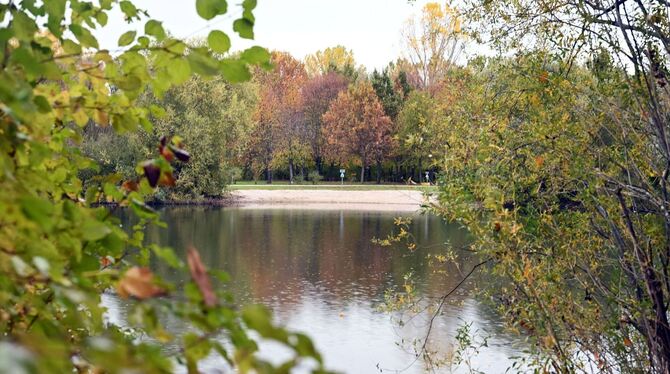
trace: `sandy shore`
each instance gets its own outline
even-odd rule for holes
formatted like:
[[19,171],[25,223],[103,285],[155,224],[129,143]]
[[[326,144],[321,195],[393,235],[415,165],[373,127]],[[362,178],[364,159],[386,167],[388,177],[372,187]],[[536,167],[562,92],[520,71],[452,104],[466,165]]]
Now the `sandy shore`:
[[314,209],[379,210],[392,211],[417,211],[424,200],[423,192],[407,190],[381,190],[359,191],[317,190],[251,190],[237,190],[232,192],[232,196],[242,208],[256,208],[260,206],[269,207],[274,206],[278,208],[290,206],[300,206],[301,208]]

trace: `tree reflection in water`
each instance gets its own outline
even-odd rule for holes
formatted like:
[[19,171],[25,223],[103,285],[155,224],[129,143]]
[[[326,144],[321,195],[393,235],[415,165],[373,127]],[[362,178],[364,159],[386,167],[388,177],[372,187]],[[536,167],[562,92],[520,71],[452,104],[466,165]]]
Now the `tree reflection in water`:
[[[240,303],[259,302],[271,307],[279,321],[296,330],[303,331],[311,336],[321,351],[329,368],[349,373],[368,373],[378,371],[377,367],[396,370],[405,368],[415,359],[411,341],[425,337],[430,315],[427,311],[413,318],[397,313],[389,314],[379,310],[387,290],[403,285],[405,274],[411,273],[418,296],[427,299],[441,295],[462,278],[457,266],[451,266],[438,274],[428,265],[427,254],[438,254],[446,241],[458,247],[468,243],[466,233],[456,225],[446,224],[436,216],[415,214],[412,232],[419,247],[414,253],[402,248],[382,248],[371,243],[371,239],[385,237],[394,230],[393,219],[397,216],[407,216],[407,212],[338,210],[186,207],[164,208],[161,213],[169,229],[153,227],[146,232],[147,240],[172,247],[181,258],[190,244],[200,249],[203,261],[211,268],[226,271],[230,276],[230,283],[220,286],[228,288]],[[452,352],[457,328],[465,323],[472,323],[472,328],[489,337],[489,347],[482,350],[474,360],[477,369],[487,372],[504,371],[512,362],[509,357],[518,356],[523,345],[518,337],[504,333],[500,321],[489,307],[474,299],[467,291],[474,286],[470,283],[451,299],[434,323],[427,349],[445,354]],[[106,304],[110,309],[110,320],[124,325],[124,315],[127,305],[112,296],[106,296]],[[179,282],[177,274],[156,264],[154,270],[163,277]],[[262,345],[261,352],[281,360],[282,352],[272,345]],[[404,373],[424,372],[426,363],[419,360]],[[166,321],[172,333],[178,335],[189,328]],[[117,211],[125,225],[133,224],[125,211]],[[221,366],[221,362],[210,361],[204,365]],[[401,326],[397,323],[400,318],[407,322]],[[459,264],[463,269],[470,264]]]

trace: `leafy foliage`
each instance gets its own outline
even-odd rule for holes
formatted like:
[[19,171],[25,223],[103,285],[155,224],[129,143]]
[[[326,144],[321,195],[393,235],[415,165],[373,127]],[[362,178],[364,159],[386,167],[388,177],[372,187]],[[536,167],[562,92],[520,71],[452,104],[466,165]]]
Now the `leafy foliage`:
[[259,103],[254,116],[257,123],[247,148],[247,157],[251,162],[256,175],[264,171],[270,184],[272,180],[272,170],[284,165],[289,167],[291,181],[293,181],[294,168],[296,164],[304,164],[311,159],[311,150],[309,146],[308,133],[301,108],[303,99],[301,89],[307,77],[302,63],[286,53],[274,52],[272,56],[273,69],[269,71],[258,71],[255,78],[260,87]]
[[493,272],[509,283],[506,287],[492,291],[511,325],[535,337],[540,368],[563,372],[588,371],[594,368],[606,372],[666,372],[670,369],[667,312],[668,286],[667,161],[668,95],[666,79],[668,24],[654,15],[667,13],[667,4],[630,1],[604,2],[574,1],[561,2],[473,1],[462,13],[468,15],[478,38],[492,37],[497,46],[522,49],[514,58],[472,63],[484,73],[467,86],[468,100],[459,99],[451,109],[458,115],[450,116],[440,200],[436,210],[450,219],[462,222],[477,238],[471,249],[490,261]]
[[352,51],[343,46],[339,45],[334,47],[330,47],[305,57],[305,68],[308,74],[312,77],[320,75],[325,75],[334,72],[345,76],[352,80],[356,80],[361,75],[363,67],[356,67],[354,56]]
[[332,102],[328,111],[323,116],[324,125],[323,130],[326,141],[325,151],[328,158],[344,162],[354,159],[361,165],[361,183],[365,177],[365,168],[372,162],[380,162],[384,156],[390,153],[394,144],[391,134],[392,130],[392,120],[384,114],[384,110],[371,85],[367,81],[350,86],[348,91],[340,93],[336,99]]
[[[204,80],[222,76],[233,81],[248,79],[249,64],[264,66],[268,63],[257,49],[239,56],[221,56],[222,45],[219,37],[212,46],[191,44],[167,36],[159,21],[150,19],[130,1],[102,1],[98,4],[63,0],[0,4],[0,14],[4,20],[0,35],[2,70],[0,77],[0,99],[2,103],[0,126],[0,232],[0,349],[17,359],[0,362],[2,369],[35,372],[110,371],[169,372],[180,362],[191,372],[196,372],[199,360],[216,353],[243,372],[273,370],[273,365],[254,356],[259,346],[247,334],[250,328],[263,337],[283,343],[294,352],[296,359],[285,364],[282,370],[297,363],[297,358],[307,356],[320,362],[320,357],[306,337],[286,331],[274,325],[268,312],[259,307],[247,307],[240,313],[224,292],[212,299],[203,266],[186,286],[184,296],[145,268],[152,259],[162,259],[171,266],[181,268],[181,261],[168,249],[145,243],[142,230],[148,222],[156,222],[157,215],[143,202],[157,184],[171,186],[177,176],[187,178],[179,169],[187,162],[198,165],[201,154],[189,154],[179,136],[158,138],[152,147],[160,152],[153,159],[137,164],[134,175],[128,168],[110,168],[122,172],[95,176],[84,186],[80,177],[83,171],[100,168],[78,148],[83,136],[96,127],[106,128],[97,135],[134,133],[140,128],[149,133],[164,110],[139,100],[148,87],[158,99],[169,98],[174,86],[188,81],[194,74]],[[104,26],[117,8],[129,23],[145,22],[144,34],[133,31],[123,34],[118,43],[126,48],[116,53],[101,49],[91,30]],[[135,297],[131,305],[135,332],[106,322],[103,295],[116,289],[119,296]],[[168,357],[154,342],[175,339],[160,326],[158,314],[190,321],[198,330],[183,337],[180,351]],[[139,224],[126,230],[99,202],[114,202],[131,210],[138,216]],[[226,1],[199,0],[195,3],[199,14],[208,20],[227,12]],[[255,1],[246,0],[242,5],[244,11],[236,29],[244,36],[250,36]],[[110,138],[109,147],[118,146],[123,140]],[[141,158],[133,156],[123,161],[127,166]]]
[[461,28],[461,18],[456,9],[450,6],[448,2],[443,5],[433,2],[424,5],[420,15],[413,16],[408,19],[402,32],[402,40],[404,44],[404,52],[414,72],[414,76],[418,78],[419,87],[424,89],[440,82],[450,68],[453,67],[464,47],[465,36]]

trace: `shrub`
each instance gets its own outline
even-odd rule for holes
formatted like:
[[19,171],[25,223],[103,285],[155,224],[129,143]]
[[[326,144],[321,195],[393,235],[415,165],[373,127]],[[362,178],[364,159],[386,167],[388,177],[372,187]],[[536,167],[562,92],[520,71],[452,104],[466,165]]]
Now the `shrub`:
[[319,183],[323,180],[323,176],[319,174],[320,173],[316,170],[312,170],[314,171],[309,172],[308,177],[309,180],[315,185]]

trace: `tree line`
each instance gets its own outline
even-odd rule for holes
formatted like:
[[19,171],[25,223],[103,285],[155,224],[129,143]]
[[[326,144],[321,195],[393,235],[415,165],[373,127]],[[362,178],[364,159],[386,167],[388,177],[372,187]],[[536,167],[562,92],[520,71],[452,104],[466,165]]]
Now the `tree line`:
[[259,67],[251,70],[251,82],[231,84],[222,80],[205,80],[195,76],[183,85],[170,88],[159,101],[149,92],[140,99],[148,104],[158,104],[165,108],[166,115],[152,120],[157,124],[151,131],[120,135],[92,124],[85,131],[84,151],[103,165],[103,172],[117,172],[127,176],[133,173],[137,162],[151,152],[156,141],[162,135],[179,134],[200,157],[176,171],[178,176],[175,188],[170,191],[171,197],[219,196],[227,184],[239,179],[262,180],[270,183],[277,178],[293,182],[329,180],[340,180],[340,169],[346,169],[346,181],[410,183],[433,182],[440,167],[435,161],[442,147],[432,133],[439,133],[440,109],[432,107],[436,97],[448,95],[447,91],[454,88],[442,84],[452,70],[457,69],[455,63],[464,42],[456,12],[446,5],[430,4],[417,16],[407,21],[402,37],[407,49],[406,57],[399,58],[380,71],[366,72],[364,67],[357,65],[352,51],[343,46],[330,47],[307,56],[302,61],[285,52],[275,51],[270,54],[270,69]]

